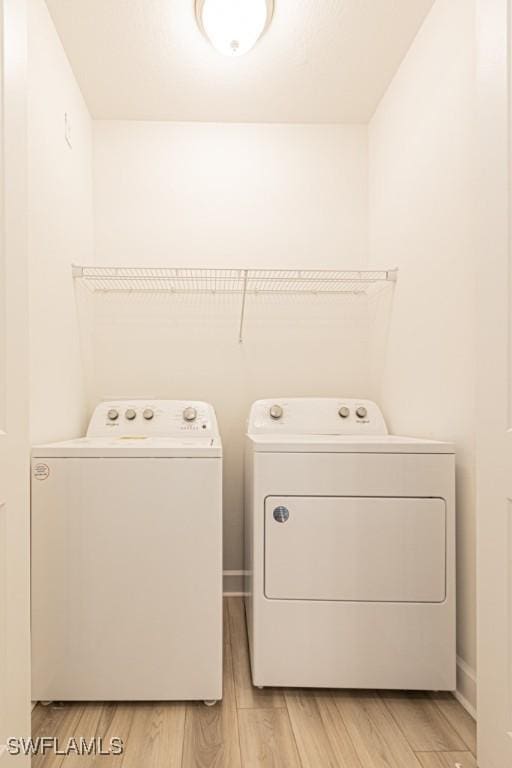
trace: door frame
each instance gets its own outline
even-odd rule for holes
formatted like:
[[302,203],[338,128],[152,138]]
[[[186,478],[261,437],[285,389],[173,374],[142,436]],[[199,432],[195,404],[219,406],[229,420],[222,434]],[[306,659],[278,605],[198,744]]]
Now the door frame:
[[477,381],[476,435],[477,517],[477,591],[478,759],[480,768],[502,768],[504,755],[512,748],[507,736],[512,730],[512,654],[509,649],[512,636],[512,569],[506,570],[512,539],[512,504],[509,499],[508,521],[502,492],[508,482],[512,420],[512,330],[511,167],[511,80],[510,76],[512,0],[476,0],[476,129],[475,154],[478,168],[476,194],[477,340],[476,349]]
[[[30,735],[30,531],[29,456],[29,325],[27,149],[27,0],[0,0],[0,314],[0,379],[0,501],[3,505],[2,521],[3,545],[0,549],[2,579],[4,587],[0,603],[2,640],[0,650],[0,670],[3,699],[0,728],[0,744],[10,737],[20,738]],[[28,766],[29,758],[12,756],[4,747],[0,756],[0,768],[9,765]]]

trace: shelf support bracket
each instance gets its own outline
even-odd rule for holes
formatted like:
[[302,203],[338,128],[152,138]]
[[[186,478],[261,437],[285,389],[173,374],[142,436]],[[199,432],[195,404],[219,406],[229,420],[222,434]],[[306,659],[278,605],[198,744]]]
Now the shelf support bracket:
[[241,310],[239,332],[239,343],[243,343],[243,333],[245,314],[246,298],[247,292],[248,270],[242,270],[243,279],[242,296]]

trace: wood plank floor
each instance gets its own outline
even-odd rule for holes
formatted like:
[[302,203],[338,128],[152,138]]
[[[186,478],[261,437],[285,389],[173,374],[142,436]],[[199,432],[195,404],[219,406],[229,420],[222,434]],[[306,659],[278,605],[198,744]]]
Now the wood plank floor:
[[71,739],[102,737],[105,745],[113,735],[124,740],[124,753],[118,756],[64,756],[47,753],[33,758],[33,768],[251,768],[475,768],[475,724],[454,698],[447,694],[290,689],[258,690],[251,685],[243,604],[240,598],[227,598],[225,602],[224,641],[224,700],[210,709],[201,703],[69,704],[35,708],[33,714],[33,736],[59,736],[61,745]]

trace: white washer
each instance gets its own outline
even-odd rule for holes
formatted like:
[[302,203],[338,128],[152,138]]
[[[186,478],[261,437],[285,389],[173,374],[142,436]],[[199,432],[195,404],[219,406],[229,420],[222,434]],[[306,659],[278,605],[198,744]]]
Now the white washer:
[[208,403],[158,400],[104,402],[96,407],[85,438],[35,447],[32,455],[32,699],[36,700],[219,700],[222,694],[222,450],[214,409]]
[[454,447],[447,443],[388,435],[383,416],[375,403],[360,399],[264,399],[253,404],[249,419],[246,452],[245,534],[247,579],[246,602],[253,683],[258,686],[292,686],[453,690],[455,686],[455,566]]

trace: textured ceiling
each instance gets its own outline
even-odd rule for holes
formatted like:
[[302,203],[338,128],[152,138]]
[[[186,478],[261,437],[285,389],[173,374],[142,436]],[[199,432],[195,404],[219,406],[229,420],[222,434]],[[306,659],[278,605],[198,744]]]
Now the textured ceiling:
[[434,0],[276,0],[274,18],[268,31],[252,51],[239,58],[225,58],[211,48],[196,26],[193,0],[47,0],[48,6],[93,117],[100,119],[170,120],[177,121],[303,122],[365,122],[369,120]]

